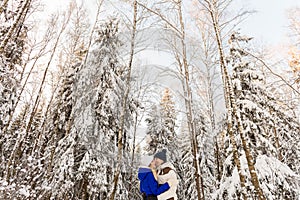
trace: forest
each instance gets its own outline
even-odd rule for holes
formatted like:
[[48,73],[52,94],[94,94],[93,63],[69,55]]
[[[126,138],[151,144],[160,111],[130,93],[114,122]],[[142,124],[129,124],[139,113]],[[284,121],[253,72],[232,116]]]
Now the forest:
[[152,155],[163,149],[167,149],[167,159],[174,165],[178,180],[177,195],[179,200],[300,200],[300,7],[292,7],[286,11],[286,32],[288,39],[285,43],[286,50],[272,48],[241,29],[249,16],[255,15],[256,11],[240,5],[237,0],[63,0],[60,7],[50,8],[51,0],[0,0],[0,199],[57,200],[138,200],[142,199],[137,175],[142,155]]

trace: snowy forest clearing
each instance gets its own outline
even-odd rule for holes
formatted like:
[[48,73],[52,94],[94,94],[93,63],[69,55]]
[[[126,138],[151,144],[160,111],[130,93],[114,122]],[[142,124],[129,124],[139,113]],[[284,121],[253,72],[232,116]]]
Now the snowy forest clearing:
[[236,0],[161,0],[153,1],[97,0],[93,5],[96,13],[89,13],[87,2],[71,0],[60,10],[51,15],[41,17],[44,9],[42,0],[0,0],[0,150],[1,154],[0,179],[0,199],[69,199],[142,200],[137,173],[142,155],[152,155],[167,148],[167,160],[174,165],[178,181],[177,194],[179,200],[230,199],[300,200],[300,20],[300,8],[289,9],[289,51],[279,59],[250,37],[238,33],[239,25],[253,12],[242,8],[237,11],[232,6]]

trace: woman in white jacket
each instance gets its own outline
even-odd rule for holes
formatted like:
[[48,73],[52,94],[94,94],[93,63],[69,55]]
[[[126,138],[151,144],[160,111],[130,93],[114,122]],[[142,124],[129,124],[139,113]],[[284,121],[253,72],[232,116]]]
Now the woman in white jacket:
[[157,199],[160,200],[177,200],[178,198],[176,193],[178,182],[177,175],[174,166],[169,162],[167,162],[166,155],[166,151],[165,149],[160,152],[159,152],[154,155],[155,163],[157,167],[157,180],[159,184],[163,184],[167,182],[170,186],[170,189],[163,193],[157,196]]

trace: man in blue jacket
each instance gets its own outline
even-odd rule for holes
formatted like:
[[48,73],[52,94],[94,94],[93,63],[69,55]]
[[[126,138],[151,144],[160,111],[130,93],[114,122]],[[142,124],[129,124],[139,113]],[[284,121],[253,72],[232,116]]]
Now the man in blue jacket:
[[167,183],[160,185],[158,183],[156,178],[155,169],[155,162],[152,156],[143,156],[141,160],[141,165],[138,172],[138,177],[140,181],[140,190],[143,195],[143,199],[146,200],[157,200],[157,195],[158,195],[166,191],[170,188],[169,184]]

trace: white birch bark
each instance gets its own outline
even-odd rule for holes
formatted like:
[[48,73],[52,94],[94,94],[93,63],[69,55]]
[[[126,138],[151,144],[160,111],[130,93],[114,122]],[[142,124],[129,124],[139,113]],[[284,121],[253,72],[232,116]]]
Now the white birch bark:
[[114,200],[115,198],[116,193],[118,185],[119,178],[122,165],[123,155],[123,143],[122,143],[125,124],[125,115],[127,104],[129,94],[131,87],[130,83],[131,79],[131,75],[133,60],[135,52],[135,44],[137,25],[137,2],[138,1],[134,0],[133,5],[133,24],[132,28],[130,56],[127,71],[126,85],[126,89],[123,98],[122,105],[122,109],[120,119],[120,127],[118,133],[118,142],[117,140],[118,146],[118,155],[116,171],[113,183],[113,186],[112,191],[109,198],[110,200]]
[[[265,198],[262,190],[259,184],[258,178],[254,164],[253,156],[252,156],[249,148],[246,142],[243,128],[240,115],[238,111],[236,103],[232,85],[230,77],[225,64],[225,58],[223,50],[223,47],[220,34],[220,30],[217,11],[216,7],[217,1],[205,0],[208,10],[210,13],[214,28],[219,50],[220,64],[225,92],[225,97],[228,113],[228,124],[232,126],[232,120],[229,118],[232,116],[236,118],[238,125],[238,130],[240,134],[241,139],[243,148],[245,152],[248,166],[250,172],[251,180],[259,199],[264,200]],[[241,183],[243,197],[247,200],[247,196],[245,193],[245,178],[240,169],[238,169]],[[234,138],[229,128],[230,137],[234,142]],[[237,168],[240,162],[236,162]]]

